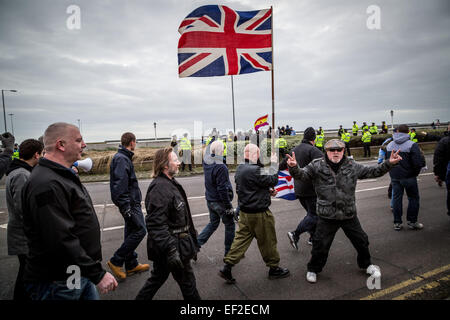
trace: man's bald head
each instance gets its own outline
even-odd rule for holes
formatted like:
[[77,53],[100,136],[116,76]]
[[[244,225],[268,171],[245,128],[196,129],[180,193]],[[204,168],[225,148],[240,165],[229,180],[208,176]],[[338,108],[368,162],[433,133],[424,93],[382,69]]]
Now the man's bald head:
[[78,130],[76,126],[71,124],[62,122],[58,122],[50,125],[46,130],[43,137],[44,147],[46,152],[53,152],[57,141],[60,140],[64,140],[70,134],[73,129]]
[[224,147],[223,143],[221,141],[217,141],[217,140],[213,142],[210,147],[211,154],[214,154],[218,156],[222,156],[223,155]]
[[260,150],[257,145],[251,143],[247,145],[244,150],[244,158],[250,161],[251,162],[256,163],[260,155]]

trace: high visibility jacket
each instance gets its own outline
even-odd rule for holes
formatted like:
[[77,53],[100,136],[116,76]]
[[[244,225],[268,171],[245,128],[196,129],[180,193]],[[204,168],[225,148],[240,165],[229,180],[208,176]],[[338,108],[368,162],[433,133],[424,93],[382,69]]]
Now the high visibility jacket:
[[361,139],[363,143],[370,143],[371,141],[371,136],[370,132],[365,132],[362,137]]
[[417,143],[418,141],[418,139],[416,137],[416,133],[414,132],[409,132],[410,138],[410,140]]
[[222,140],[223,146],[224,146],[223,155],[225,158],[227,155],[227,144],[225,140]]
[[228,138],[228,142],[233,142],[234,140],[234,135],[229,135]]
[[322,128],[320,131],[321,136],[322,135],[324,135],[324,130]]
[[354,124],[352,128],[352,132],[354,133],[358,133],[359,128],[358,125]]
[[322,134],[318,135],[317,134],[315,141],[315,146],[320,148],[323,147],[324,137],[324,135]]
[[343,133],[341,136],[341,140],[345,142],[346,143],[348,143],[350,141],[351,137],[349,133],[347,132]]
[[15,159],[19,159],[19,151],[17,150],[16,149],[13,153],[12,157],[13,161]]
[[287,147],[287,141],[283,138],[278,138],[280,139],[276,139],[275,143],[275,147],[277,148],[284,149]]
[[361,128],[361,129],[364,133],[364,129],[369,129],[369,126],[367,125],[363,125]]
[[180,144],[181,150],[190,150],[192,149],[190,140],[186,137],[184,137],[180,140]]
[[377,134],[378,132],[378,128],[375,124],[373,127],[372,125],[369,129],[369,132],[372,134]]
[[208,146],[210,144],[213,137],[212,136],[210,137],[206,140],[206,146]]

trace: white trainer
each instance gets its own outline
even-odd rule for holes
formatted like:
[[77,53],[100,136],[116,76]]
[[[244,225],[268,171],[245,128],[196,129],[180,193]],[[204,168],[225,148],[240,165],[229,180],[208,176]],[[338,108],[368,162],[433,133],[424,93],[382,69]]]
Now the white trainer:
[[311,283],[316,283],[317,281],[317,277],[316,273],[312,272],[307,272],[306,277],[307,281]]
[[376,265],[371,264],[367,269],[366,272],[375,278],[380,278],[381,276],[381,274],[380,267]]

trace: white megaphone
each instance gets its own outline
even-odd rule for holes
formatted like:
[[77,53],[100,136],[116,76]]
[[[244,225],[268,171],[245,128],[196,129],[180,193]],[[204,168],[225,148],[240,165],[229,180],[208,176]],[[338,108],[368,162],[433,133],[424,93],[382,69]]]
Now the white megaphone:
[[81,168],[86,172],[90,171],[93,165],[93,162],[91,158],[85,158],[87,159],[77,161],[72,165],[78,168]]

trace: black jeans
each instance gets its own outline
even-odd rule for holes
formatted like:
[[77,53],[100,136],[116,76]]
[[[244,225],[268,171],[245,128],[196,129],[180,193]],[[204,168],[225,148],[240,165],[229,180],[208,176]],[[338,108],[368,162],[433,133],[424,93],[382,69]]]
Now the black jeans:
[[178,284],[185,300],[201,300],[196,287],[196,281],[194,273],[189,261],[183,261],[184,268],[174,272],[169,270],[165,256],[154,261],[150,277],[137,295],[136,300],[151,300],[159,289],[166,281],[170,273]]
[[318,217],[316,213],[316,208],[317,196],[311,197],[299,197],[299,200],[304,209],[306,210],[307,214],[299,224],[294,232],[294,237],[299,238],[301,234],[305,232],[309,232],[311,236],[313,236],[316,228]]
[[331,245],[338,230],[342,228],[345,234],[350,240],[357,251],[357,262],[359,267],[364,269],[371,265],[371,259],[369,249],[368,250],[369,243],[367,234],[363,230],[357,217],[347,220],[334,220],[324,219],[319,217],[315,233],[313,239],[312,257],[307,266],[307,270],[311,272],[317,273],[321,272],[326,263]]
[[370,147],[371,143],[363,143],[364,149],[364,157],[371,157],[371,152]]
[[347,149],[348,156],[352,156],[351,155],[349,144],[347,141],[345,144],[346,151]]
[[128,270],[134,269],[138,264],[137,257],[138,256],[135,250],[138,246],[145,236],[147,232],[144,217],[140,206],[132,209],[132,213],[131,218],[125,220],[124,241],[120,248],[115,252],[113,257],[109,260],[116,266],[121,266],[125,263],[125,269]]
[[20,254],[22,255],[18,255],[19,263],[19,269],[15,285],[14,292],[13,300],[22,301],[26,300],[30,300],[30,298],[28,294],[25,289],[25,285],[23,281],[23,277],[25,269],[26,263],[26,255],[24,254]]

